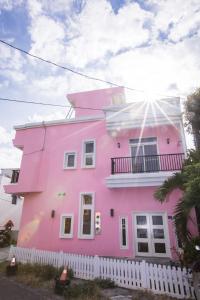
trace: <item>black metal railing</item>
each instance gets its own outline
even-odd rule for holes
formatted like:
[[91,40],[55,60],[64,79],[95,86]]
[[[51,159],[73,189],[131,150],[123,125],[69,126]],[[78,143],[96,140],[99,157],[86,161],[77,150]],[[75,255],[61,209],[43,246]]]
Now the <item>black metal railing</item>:
[[11,184],[12,183],[17,183],[19,178],[19,175],[20,171],[18,170],[12,170]]
[[175,154],[171,154],[153,155],[140,156],[130,157],[119,157],[111,158],[111,174],[128,173],[141,173],[148,172],[171,171],[176,171],[181,169],[184,159],[184,153],[179,153]]

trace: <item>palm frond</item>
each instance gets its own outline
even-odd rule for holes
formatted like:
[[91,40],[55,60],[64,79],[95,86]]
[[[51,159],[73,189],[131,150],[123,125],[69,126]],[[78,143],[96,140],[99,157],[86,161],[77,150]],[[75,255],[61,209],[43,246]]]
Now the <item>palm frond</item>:
[[158,201],[163,202],[166,200],[167,195],[173,191],[174,189],[178,188],[182,190],[184,189],[184,185],[185,181],[182,173],[174,173],[174,175],[173,175],[166,180],[164,182],[159,188],[155,191],[154,196]]

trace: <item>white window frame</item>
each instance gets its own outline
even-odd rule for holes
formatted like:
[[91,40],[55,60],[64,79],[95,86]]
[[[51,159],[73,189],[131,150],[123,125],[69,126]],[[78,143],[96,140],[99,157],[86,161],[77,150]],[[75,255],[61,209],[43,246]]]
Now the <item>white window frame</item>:
[[[65,153],[64,151],[64,155],[63,168],[66,169],[76,169],[77,167],[77,152],[75,151],[66,151]],[[74,155],[74,166],[72,167],[67,166],[68,158],[69,155]]]
[[[119,235],[120,245],[120,249],[127,249],[129,248],[128,233],[128,217],[126,216],[120,216],[119,219]],[[125,219],[125,223],[126,237],[126,246],[123,245],[122,230],[122,219]]]
[[[94,207],[95,196],[94,192],[81,192],[80,194],[79,211],[79,215],[78,232],[78,238],[81,239],[94,239],[94,227],[95,223],[94,218]],[[91,209],[91,234],[84,234],[82,233],[83,227],[83,210],[86,209]],[[91,195],[92,197],[92,204],[86,205],[87,204],[83,204],[83,196],[85,195]]]
[[[140,211],[134,211],[133,213],[132,211],[133,219],[132,219],[134,238],[134,255],[139,257],[140,256],[149,257],[147,256],[158,257],[166,257],[171,258],[171,250],[169,234],[169,227],[167,214],[166,212],[158,211],[157,212],[153,211],[144,211],[146,212]],[[165,233],[165,238],[162,243],[165,243],[166,249],[166,253],[164,254],[152,252],[152,239],[151,235],[147,238],[148,240],[148,244],[150,245],[149,252],[140,252],[140,254],[137,250],[137,242],[139,238],[137,238],[137,231],[136,216],[140,215],[143,215],[147,217],[147,224],[145,225],[139,225],[141,229],[142,228],[148,228],[148,231],[152,234],[151,230],[152,224],[151,226],[149,222],[152,215],[162,216],[163,218],[163,225],[157,225],[157,227],[161,226],[162,230],[163,228]],[[154,240],[156,240],[155,237]]]
[[[87,139],[89,140],[84,140],[82,144],[82,168],[95,168],[96,164],[96,140],[94,139]],[[85,144],[90,142],[93,142],[94,146],[94,152],[92,153],[88,153],[88,155],[85,151]],[[88,156],[92,156],[93,158],[93,165],[86,165],[86,157]]]
[[[66,214],[62,214],[60,217],[60,238],[73,238],[73,234],[74,218],[74,214],[70,213]],[[63,219],[65,218],[71,218],[71,232],[69,234],[65,234],[64,232],[64,228],[63,224],[64,226]]]

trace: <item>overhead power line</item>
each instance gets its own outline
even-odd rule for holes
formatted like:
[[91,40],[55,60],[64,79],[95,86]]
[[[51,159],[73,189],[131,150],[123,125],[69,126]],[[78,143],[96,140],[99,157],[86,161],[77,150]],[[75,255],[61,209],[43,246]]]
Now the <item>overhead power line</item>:
[[[38,102],[34,101],[30,100],[32,101],[27,101],[19,99],[13,99],[0,97],[0,101],[16,102],[19,103],[29,104],[40,105],[47,106],[58,107],[67,108],[71,108],[76,109],[74,108],[80,109],[99,111],[103,111],[103,109],[101,108],[83,107],[79,106],[73,106],[73,107],[69,105],[54,104],[50,103]],[[116,110],[108,109],[107,110],[112,112],[116,112]]]
[[88,79],[97,81],[101,82],[114,86],[118,87],[122,87],[129,90],[140,92],[144,92],[144,90],[136,89],[131,87],[120,85],[119,84],[108,81],[95,77],[85,74],[86,73],[79,72],[68,67],[63,66],[51,61],[38,56],[30,53],[25,50],[8,43],[2,40],[0,40],[0,42],[8,46],[25,54],[31,57],[35,58],[39,60],[55,66],[73,73],[80,76],[84,77]]
[[[87,78],[87,79],[96,81],[104,83],[117,87],[121,87],[128,90],[136,92],[144,93],[147,91],[140,89],[138,89],[123,85],[118,85],[120,84],[115,83],[99,78],[92,76],[86,74],[75,70],[65,66],[60,65],[54,62],[38,56],[30,53],[29,52],[25,50],[15,46],[5,41],[0,39],[0,42],[5,45],[23,53],[31,57],[39,60],[52,65],[59,68],[66,70],[74,74]],[[153,93],[155,94],[164,97],[176,97],[178,96],[170,95],[166,95],[158,93]],[[182,98],[186,98],[184,97],[179,97]]]

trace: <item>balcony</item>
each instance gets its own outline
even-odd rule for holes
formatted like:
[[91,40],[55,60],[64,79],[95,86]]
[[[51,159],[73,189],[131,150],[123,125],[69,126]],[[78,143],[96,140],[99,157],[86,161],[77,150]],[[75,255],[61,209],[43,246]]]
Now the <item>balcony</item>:
[[112,188],[129,187],[152,186],[158,186],[162,184],[168,177],[172,175],[174,171],[178,171],[181,170],[184,158],[185,158],[184,153],[179,153],[175,154],[149,155],[145,156],[125,157],[119,157],[111,158],[111,174],[106,180],[107,187]]
[[14,195],[22,195],[22,197],[25,193],[40,192],[44,189],[43,188],[42,184],[39,183],[35,181],[35,182],[30,180],[30,176],[22,176],[22,171],[21,174],[19,169],[13,169],[11,175],[10,173],[10,177],[11,179],[9,184],[4,185],[4,189],[6,193]]

